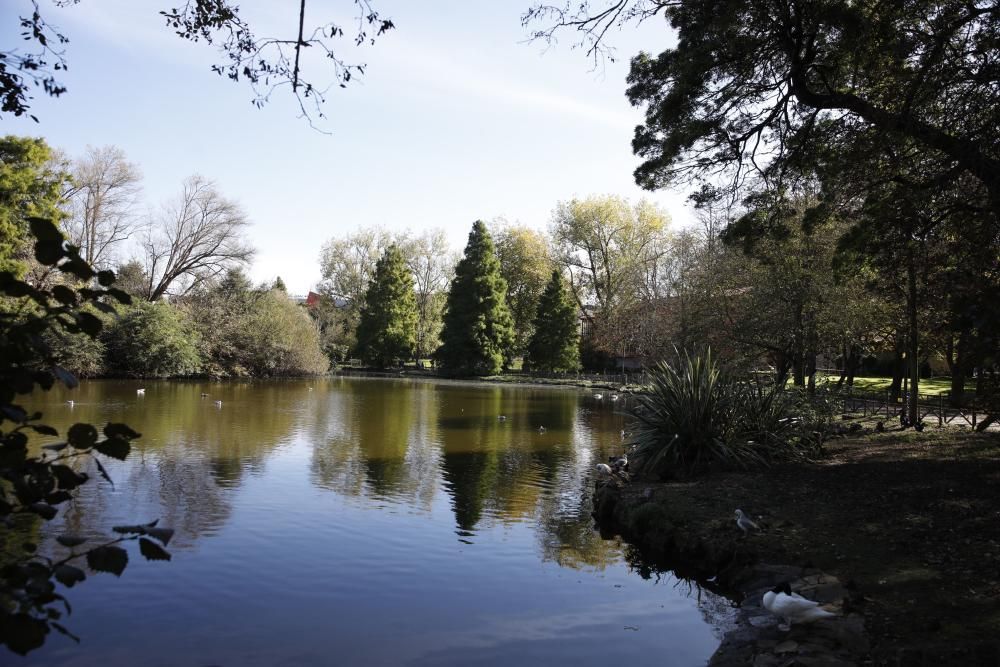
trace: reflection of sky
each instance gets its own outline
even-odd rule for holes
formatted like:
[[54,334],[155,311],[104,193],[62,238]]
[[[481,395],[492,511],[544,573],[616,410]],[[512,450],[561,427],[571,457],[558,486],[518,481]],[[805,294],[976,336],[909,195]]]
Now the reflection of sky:
[[[81,650],[58,637],[24,663],[39,664],[149,664],[605,664],[609,658],[640,664],[661,664],[666,649],[676,665],[703,664],[718,642],[694,601],[664,578],[658,585],[629,571],[617,543],[601,541],[591,527],[587,491],[593,463],[618,448],[621,418],[586,394],[569,391],[392,382],[332,380],[278,385],[251,391],[223,385],[211,393],[231,392],[220,413],[202,410],[197,384],[165,401],[150,384],[144,408],[123,416],[145,436],[134,460],[112,467],[115,491],[103,485],[73,508],[74,525],[91,531],[157,515],[178,529],[172,563],[142,563],[137,551],[121,580],[105,574],[69,592],[76,611],[68,624],[85,639]],[[176,422],[218,433],[212,418],[228,423],[230,434],[219,443],[196,433],[184,434]],[[473,525],[456,529],[457,505],[475,508]],[[143,412],[163,411],[158,423],[141,424]],[[196,403],[187,416],[168,402]],[[90,383],[112,394],[119,383]],[[284,421],[263,414],[272,410],[290,417]],[[99,418],[75,408],[73,418]],[[495,419],[498,409],[509,416],[505,423]],[[221,460],[228,477],[216,478]],[[534,422],[548,420],[544,435]],[[236,418],[241,401],[245,419]]]

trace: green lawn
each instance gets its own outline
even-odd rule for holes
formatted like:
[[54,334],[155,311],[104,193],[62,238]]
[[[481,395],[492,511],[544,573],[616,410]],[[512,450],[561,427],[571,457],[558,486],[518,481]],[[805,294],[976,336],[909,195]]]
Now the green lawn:
[[[950,392],[951,386],[949,376],[920,379],[919,394],[927,396],[936,396]],[[854,381],[854,387],[859,390],[870,391],[884,391],[891,385],[891,377],[856,377]],[[833,382],[837,381],[837,376],[826,376],[826,380]],[[974,394],[974,387],[967,385],[966,390],[970,394]]]

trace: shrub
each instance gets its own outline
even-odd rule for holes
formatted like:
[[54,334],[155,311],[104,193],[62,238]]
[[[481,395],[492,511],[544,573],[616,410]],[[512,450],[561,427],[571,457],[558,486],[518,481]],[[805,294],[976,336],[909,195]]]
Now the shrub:
[[633,442],[636,467],[644,473],[662,477],[701,473],[713,468],[744,468],[766,464],[775,460],[802,457],[806,445],[815,441],[803,436],[806,422],[797,416],[800,406],[783,387],[754,378],[738,378],[720,367],[710,350],[701,355],[679,354],[673,365],[662,362],[650,372],[651,391],[640,398],[636,409]]
[[168,304],[142,302],[126,311],[118,322],[107,331],[105,342],[107,348],[109,369],[112,373],[132,377],[164,377],[190,375],[198,372],[200,365],[196,332],[179,311]]

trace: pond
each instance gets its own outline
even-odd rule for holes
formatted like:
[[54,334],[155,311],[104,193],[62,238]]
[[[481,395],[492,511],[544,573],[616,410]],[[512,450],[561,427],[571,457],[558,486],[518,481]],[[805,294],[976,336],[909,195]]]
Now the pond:
[[5,665],[537,665],[703,665],[718,644],[726,602],[668,575],[641,578],[620,541],[600,539],[589,515],[593,465],[622,450],[623,404],[572,389],[399,379],[331,378],[302,381],[234,383],[90,381],[73,390],[52,390],[32,403],[60,430],[77,421],[127,423],[143,434],[127,461],[107,465],[115,486],[95,480],[36,537],[49,550],[59,532],[107,536],[112,526],[154,520],[175,529],[171,563],[145,561],[131,543],[129,566],[121,577],[100,573],[66,592],[74,608],[66,623],[83,641],[78,645],[57,634],[26,658],[4,655]]

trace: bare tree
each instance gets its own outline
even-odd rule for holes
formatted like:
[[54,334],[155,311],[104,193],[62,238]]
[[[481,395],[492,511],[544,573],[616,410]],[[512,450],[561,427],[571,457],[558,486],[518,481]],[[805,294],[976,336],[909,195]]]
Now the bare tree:
[[114,146],[88,147],[84,156],[74,162],[72,169],[73,186],[64,194],[72,212],[65,226],[71,242],[79,247],[82,257],[94,267],[107,268],[115,261],[115,246],[127,240],[141,228],[142,221],[135,211],[141,189],[142,176],[138,166],[127,161],[124,151]]
[[213,182],[196,175],[185,180],[180,197],[165,207],[158,224],[150,226],[143,243],[148,300],[154,301],[165,295],[183,295],[203,282],[219,275],[236,265],[249,263],[255,251],[242,235],[249,224],[244,212],[237,203],[222,196]]

